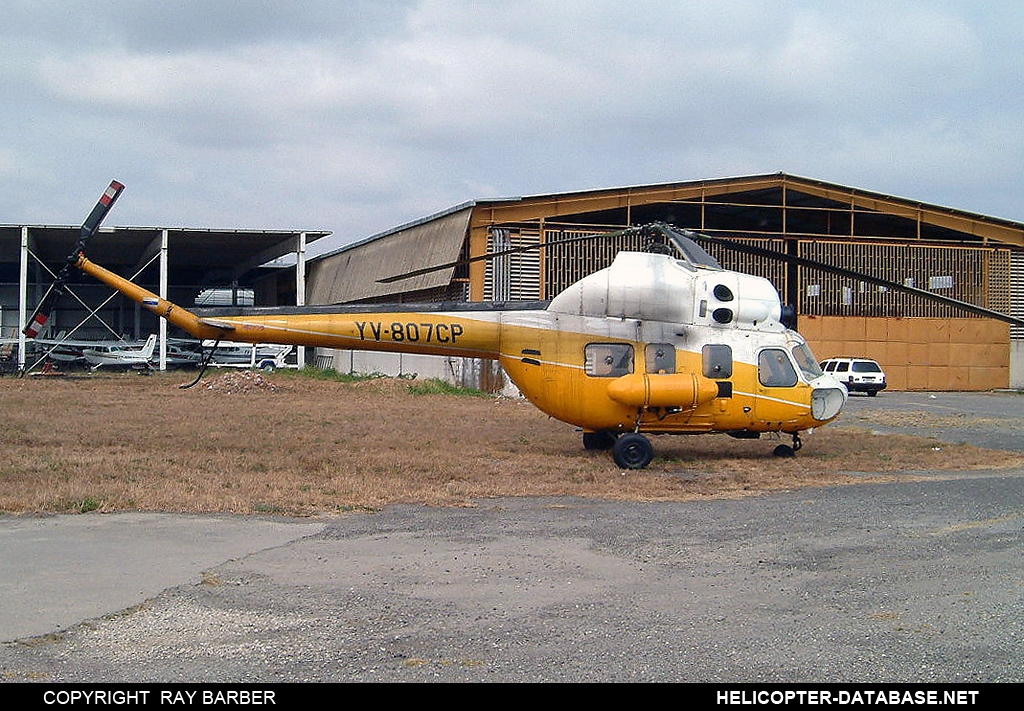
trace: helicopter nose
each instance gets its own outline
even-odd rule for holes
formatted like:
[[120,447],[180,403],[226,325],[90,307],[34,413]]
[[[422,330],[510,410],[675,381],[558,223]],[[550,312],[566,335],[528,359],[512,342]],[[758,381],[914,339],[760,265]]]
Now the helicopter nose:
[[823,376],[815,381],[812,393],[811,411],[812,417],[816,420],[823,422],[831,420],[837,416],[847,401],[848,394],[844,385],[831,376]]

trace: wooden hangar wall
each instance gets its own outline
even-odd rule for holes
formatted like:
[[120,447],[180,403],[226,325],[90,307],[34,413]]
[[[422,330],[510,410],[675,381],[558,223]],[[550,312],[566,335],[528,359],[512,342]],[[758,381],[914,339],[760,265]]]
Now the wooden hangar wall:
[[[1019,316],[1024,313],[1024,225],[1012,222],[786,174],[776,174],[476,202],[390,234],[394,251],[424,252],[414,235],[432,224],[427,251],[436,251],[438,242],[446,245],[445,255],[481,255],[506,248],[534,244],[658,221],[846,267]],[[980,390],[1024,386],[1024,332],[991,319],[968,316],[926,300],[813,270],[710,248],[725,267],[765,276],[776,285],[785,302],[797,306],[800,328],[819,358],[851,354],[876,359],[886,368],[892,390]],[[547,300],[578,279],[609,264],[618,250],[643,248],[621,236],[613,240],[547,247],[451,270],[449,280],[429,293],[394,284],[388,293],[374,293],[371,300],[406,300],[464,292],[469,300]],[[429,260],[420,258],[414,268],[429,266]],[[408,241],[399,247],[396,234]],[[403,271],[390,268],[384,276]],[[357,252],[378,240],[368,240]],[[336,271],[331,278],[346,279]]]

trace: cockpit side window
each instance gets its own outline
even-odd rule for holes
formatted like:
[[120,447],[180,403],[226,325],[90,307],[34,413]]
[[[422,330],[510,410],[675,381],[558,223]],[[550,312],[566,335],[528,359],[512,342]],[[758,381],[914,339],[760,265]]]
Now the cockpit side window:
[[628,344],[609,343],[596,343],[585,345],[585,371],[587,375],[595,377],[618,377],[632,373],[634,368],[634,353],[632,345]]
[[779,349],[765,349],[758,355],[758,370],[760,383],[766,387],[794,387],[798,381],[797,374],[785,350]]

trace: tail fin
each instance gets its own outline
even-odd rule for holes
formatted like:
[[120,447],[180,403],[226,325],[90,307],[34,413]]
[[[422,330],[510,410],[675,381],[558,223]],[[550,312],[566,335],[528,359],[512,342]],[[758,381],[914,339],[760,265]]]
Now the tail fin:
[[151,334],[148,338],[142,350],[142,354],[147,361],[151,359],[157,342],[157,334]]

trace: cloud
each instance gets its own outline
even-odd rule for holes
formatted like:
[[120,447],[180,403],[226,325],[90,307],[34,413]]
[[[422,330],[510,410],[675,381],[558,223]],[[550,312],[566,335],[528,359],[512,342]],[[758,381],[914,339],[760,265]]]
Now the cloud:
[[113,219],[125,223],[332,229],[345,239],[359,238],[469,199],[783,171],[1024,220],[1015,189],[1021,178],[1021,58],[1013,31],[1024,13],[1015,3],[917,2],[663,2],[410,0],[406,2],[104,2],[14,1],[0,30],[0,122],[0,174],[13,188],[0,198],[0,221],[74,222],[113,173],[130,186]]

